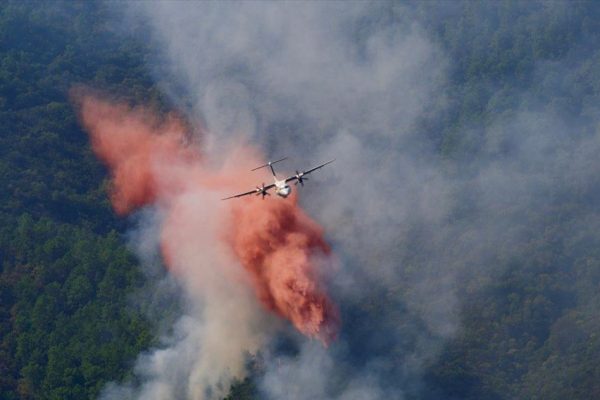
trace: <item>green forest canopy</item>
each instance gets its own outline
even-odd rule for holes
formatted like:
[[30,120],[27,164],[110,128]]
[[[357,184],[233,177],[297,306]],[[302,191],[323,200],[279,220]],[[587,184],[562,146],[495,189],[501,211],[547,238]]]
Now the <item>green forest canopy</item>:
[[[145,284],[144,277],[121,237],[126,225],[114,216],[107,199],[106,171],[93,156],[68,98],[69,88],[81,83],[108,90],[130,100],[164,106],[166,102],[143,64],[151,51],[133,37],[125,39],[110,28],[104,3],[67,2],[31,3],[4,2],[0,7],[0,188],[0,261],[0,397],[4,399],[94,399],[107,382],[129,378],[137,354],[153,344],[152,325],[142,311],[132,307],[129,296]],[[578,218],[582,209],[598,212],[598,197],[592,189],[579,188],[572,194],[522,217],[533,233],[504,261],[502,273],[468,296],[471,301],[461,308],[462,331],[428,367],[425,375],[430,391],[410,394],[413,398],[480,398],[579,399],[600,398],[600,317],[600,242],[595,229],[574,232],[568,223]],[[501,116],[511,117],[524,87],[548,98],[545,111],[567,114],[583,121],[580,135],[598,129],[598,116],[589,115],[589,104],[599,104],[600,82],[600,20],[600,8],[596,2],[578,2],[554,8],[538,2],[467,2],[455,4],[415,3],[420,20],[432,38],[455,60],[445,89],[455,100],[443,115],[422,122],[422,129],[432,133],[440,155],[466,168],[478,155],[485,138],[464,134],[466,127],[485,126]],[[535,65],[565,59],[571,67],[558,96],[551,83],[535,79]],[[235,388],[230,398],[259,398],[249,380]],[[368,308],[389,300],[384,296],[374,299]]]

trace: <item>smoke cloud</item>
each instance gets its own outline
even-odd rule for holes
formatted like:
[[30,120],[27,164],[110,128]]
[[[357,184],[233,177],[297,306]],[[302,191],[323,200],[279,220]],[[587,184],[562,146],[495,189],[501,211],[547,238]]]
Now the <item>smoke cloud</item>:
[[[471,294],[488,284],[510,259],[527,250],[518,244],[533,233],[526,217],[532,209],[551,210],[553,198],[583,191],[581,181],[596,181],[594,155],[600,146],[597,130],[585,138],[564,138],[569,129],[578,125],[571,117],[535,106],[544,100],[524,90],[514,92],[514,113],[490,117],[485,126],[464,124],[458,128],[460,140],[476,142],[478,159],[451,160],[440,156],[437,130],[456,104],[458,94],[447,90],[454,63],[419,22],[419,11],[409,4],[348,2],[274,3],[189,3],[155,2],[127,4],[122,11],[127,24],[144,26],[157,52],[153,65],[157,83],[182,113],[204,125],[201,168],[197,166],[198,153],[176,143],[199,139],[167,135],[156,148],[168,171],[185,171],[183,181],[162,172],[135,179],[146,183],[135,189],[114,189],[115,209],[126,212],[153,199],[174,247],[162,244],[169,266],[183,276],[191,258],[199,265],[219,265],[202,268],[201,278],[184,284],[201,286],[207,304],[238,301],[243,315],[219,323],[226,313],[204,311],[179,324],[165,350],[138,359],[138,374],[147,385],[169,381],[170,392],[153,391],[155,398],[203,398],[186,390],[193,367],[209,351],[204,331],[217,323],[215,338],[238,329],[237,320],[245,321],[236,354],[261,352],[265,364],[257,382],[263,398],[373,399],[415,397],[430,393],[423,380],[424,369],[460,330],[460,310]],[[296,165],[306,166],[335,157],[336,163],[324,169],[300,191],[300,196],[282,202],[251,201],[208,207],[222,195],[257,184],[256,175],[238,174],[263,162],[262,151],[269,159],[289,155]],[[289,333],[286,349],[278,349],[264,324],[276,324],[257,302],[291,321],[300,332],[330,341],[339,313],[325,297],[320,284],[332,251],[338,260],[331,293],[344,323],[335,342],[327,348]],[[453,4],[435,3],[430,17],[442,19],[456,11]],[[187,362],[171,368],[178,351],[202,343]],[[561,63],[536,66],[534,74],[560,76]],[[282,294],[275,290],[288,273],[296,276],[295,286]],[[167,132],[182,122],[168,119],[152,123]],[[117,399],[128,388],[113,386],[104,393]],[[490,82],[489,92],[503,90]],[[184,228],[195,221],[200,230]],[[223,381],[211,377],[211,388]],[[135,165],[148,163],[141,154]],[[165,217],[165,201],[173,214]],[[217,215],[233,215],[225,223]],[[248,275],[239,274],[238,262]],[[98,152],[110,166],[112,160]],[[296,306],[282,311],[290,301]]]
[[244,377],[249,356],[255,355],[268,337],[276,332],[276,324],[264,309],[291,321],[300,332],[328,343],[335,337],[338,321],[336,308],[325,294],[320,270],[330,265],[330,249],[323,237],[322,229],[301,210],[295,201],[249,199],[244,202],[221,202],[219,198],[240,188],[240,183],[249,182],[252,175],[241,173],[262,162],[257,152],[242,144],[221,155],[225,161],[218,169],[207,166],[195,136],[181,118],[174,115],[160,117],[148,109],[111,102],[80,88],[72,94],[80,112],[82,124],[90,135],[93,150],[108,166],[112,175],[111,198],[116,211],[123,215],[143,206],[153,206],[156,217],[148,220],[151,226],[158,223],[158,229],[146,228],[148,235],[158,233],[162,258],[183,286],[191,314],[181,318],[165,348],[141,357],[138,372],[149,380],[139,389],[138,398],[221,398],[227,394],[231,383]]
[[[202,120],[203,134],[188,136],[185,123],[175,115],[162,119],[93,98],[81,101],[82,117],[96,152],[113,171],[113,203],[120,214],[151,203],[159,215],[161,251],[170,269],[183,280],[190,308],[165,340],[164,348],[139,357],[136,370],[142,386],[112,385],[105,389],[103,397],[216,398],[227,393],[227,383],[244,376],[243,356],[261,351],[264,362],[259,388],[266,398],[279,398],[287,393],[294,398],[380,398],[386,393],[398,398],[422,361],[437,351],[439,340],[455,331],[453,276],[435,269],[417,272],[415,276],[400,276],[394,252],[402,251],[411,234],[409,221],[426,221],[433,227],[447,215],[449,190],[423,142],[412,131],[444,77],[446,60],[407,13],[402,24],[381,23],[381,13],[388,10],[359,3],[260,4],[251,2],[231,4],[153,3],[127,5],[127,24],[146,24],[158,51],[156,81],[189,120]],[[223,204],[218,199],[256,185],[256,175],[241,173],[263,162],[259,148],[271,157],[291,156],[295,165],[305,168],[336,156],[336,164],[319,171],[298,196],[280,202],[255,200]],[[329,343],[336,334],[339,313],[323,292],[320,281],[330,273],[331,248],[322,237],[326,231],[340,262],[333,283],[344,321],[339,341],[326,348],[291,335],[292,356],[271,348],[274,322],[248,293],[251,286],[260,304],[291,321],[300,332]],[[404,339],[393,324],[384,327],[388,315],[369,312],[367,297],[382,290],[399,292],[410,285],[410,293],[393,300],[418,317],[425,334],[409,331],[417,349],[405,354],[388,353],[393,344]],[[222,347],[228,346],[228,328],[237,332],[228,354]],[[410,371],[394,381],[388,379],[402,369]],[[156,228],[135,237],[156,234]],[[319,227],[308,215],[314,215],[323,226]],[[138,133],[123,133],[128,125]],[[437,302],[426,301],[435,292]],[[210,363],[221,367],[206,371]],[[301,386],[292,382],[303,376]]]

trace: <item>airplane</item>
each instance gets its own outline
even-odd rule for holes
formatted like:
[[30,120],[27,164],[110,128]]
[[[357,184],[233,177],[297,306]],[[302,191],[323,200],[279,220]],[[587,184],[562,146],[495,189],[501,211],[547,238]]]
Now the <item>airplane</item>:
[[303,172],[296,170],[296,174],[280,180],[278,179],[272,164],[274,164],[287,159],[287,156],[278,160],[268,162],[268,163],[250,170],[255,171],[262,168],[268,167],[270,168],[274,179],[274,183],[265,186],[263,182],[261,186],[258,186],[253,190],[221,199],[224,200],[241,197],[253,194],[262,195],[263,201],[265,196],[269,195],[271,194],[267,191],[275,187],[275,194],[284,198],[288,197],[292,190],[288,183],[288,182],[295,181],[295,186],[299,183],[304,187],[304,181],[309,180],[305,176],[335,161],[335,159],[329,161]]

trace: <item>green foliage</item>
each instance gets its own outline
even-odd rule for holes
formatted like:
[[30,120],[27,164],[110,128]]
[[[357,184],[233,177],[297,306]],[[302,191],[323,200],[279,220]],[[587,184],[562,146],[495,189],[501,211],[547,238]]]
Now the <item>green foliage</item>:
[[257,392],[256,388],[251,379],[247,378],[240,382],[236,382],[232,385],[230,394],[223,400],[238,400],[253,399],[257,398]]
[[[166,103],[143,66],[150,50],[134,40],[125,40],[107,23],[110,3],[78,2],[3,2],[0,6],[0,294],[0,399],[94,399],[106,382],[127,378],[136,355],[152,343],[149,321],[129,305],[128,296],[145,283],[138,267],[119,236],[125,224],[115,218],[107,199],[106,170],[95,160],[69,100],[69,89],[78,82],[100,87],[127,99],[162,105]],[[424,370],[429,393],[407,391],[407,398],[499,399],[504,398],[551,399],[600,399],[600,323],[598,318],[600,278],[600,221],[577,222],[597,213],[598,198],[588,186],[575,184],[536,209],[517,216],[508,204],[498,211],[517,223],[509,229],[527,232],[516,244],[509,232],[494,245],[506,250],[486,268],[503,272],[491,277],[465,276],[462,287],[461,331]],[[461,164],[476,163],[490,140],[502,134],[488,128],[499,121],[511,121],[518,109],[537,110],[578,120],[578,135],[597,130],[600,87],[600,8],[596,2],[559,3],[499,1],[495,2],[414,2],[413,7],[429,35],[453,61],[443,94],[451,104],[435,109],[441,113],[422,121],[421,127],[435,142],[440,153],[462,174]],[[408,286],[373,296],[344,316],[346,329],[355,329],[357,342],[375,337],[374,351],[393,356],[402,365],[403,348],[389,348],[385,336],[360,325],[360,313],[378,316],[395,332],[403,332],[404,347],[412,348],[425,336],[398,299]],[[234,384],[228,399],[258,398],[252,379]],[[407,276],[428,266],[418,256],[404,263]],[[456,218],[478,218],[466,204]],[[569,67],[566,71],[552,67],[559,61]],[[393,12],[383,18],[391,21],[396,17]]]
[[[532,206],[499,205],[497,213],[511,222],[510,231],[522,233],[516,241],[510,233],[495,237],[499,257],[477,268],[503,272],[486,278],[476,272],[464,277],[459,290],[463,299],[460,332],[445,348],[440,357],[428,365],[425,376],[432,393],[428,398],[493,399],[517,398],[538,399],[585,399],[598,397],[600,372],[596,361],[600,355],[597,339],[600,277],[598,222],[597,182],[593,176],[588,182],[537,182],[553,194]],[[426,4],[418,6],[426,26],[454,61],[450,79],[445,90],[455,101],[440,122],[440,153],[460,166],[478,165],[490,155],[486,143],[502,140],[502,133],[490,127],[501,125],[509,126],[517,111],[533,111],[562,117],[571,123],[570,137],[580,137],[597,132],[600,120],[597,113],[600,98],[598,64],[600,50],[592,44],[600,40],[600,7],[594,2],[560,3],[498,1],[494,2],[465,2],[435,9]],[[495,151],[511,151],[501,146]],[[471,210],[465,217],[475,218]]]
[[[454,160],[475,160],[488,137],[472,134],[471,130],[482,131],[494,121],[503,117],[512,118],[517,108],[534,110],[541,108],[547,112],[572,117],[585,117],[590,111],[589,104],[597,104],[600,94],[598,68],[593,68],[600,56],[600,50],[592,44],[600,40],[600,8],[596,2],[583,1],[574,3],[533,1],[519,2],[506,0],[500,1],[420,2],[415,4],[420,20],[452,61],[444,93],[449,97],[450,107],[426,128],[432,132],[442,154]],[[543,76],[539,76],[539,69],[559,60],[569,66],[568,70],[545,71]],[[546,100],[543,105],[522,96],[526,91]]]
[[2,248],[6,250],[0,284],[3,289],[3,321],[11,326],[2,336],[3,359],[11,363],[4,376],[3,393],[18,392],[23,396],[24,391],[35,398],[93,398],[98,392],[104,382],[120,378],[128,372],[136,355],[150,343],[147,324],[128,307],[128,293],[143,284],[143,279],[133,260],[114,231],[102,237],[84,228],[54,222],[46,218],[35,220],[25,213],[19,220],[15,235],[3,229],[1,239]]
[[130,98],[141,97],[157,98],[141,62],[140,49],[131,41],[119,40],[102,22],[106,10],[102,4],[75,2],[29,3],[4,2],[0,8],[0,181],[0,307],[0,399],[74,399],[95,398],[106,382],[121,379],[128,374],[138,353],[151,343],[150,324],[128,304],[130,293],[145,283],[136,262],[125,248],[119,233],[123,224],[115,218],[107,200],[105,171],[91,153],[86,135],[78,126],[77,117],[69,99],[69,88],[79,82],[112,88]]

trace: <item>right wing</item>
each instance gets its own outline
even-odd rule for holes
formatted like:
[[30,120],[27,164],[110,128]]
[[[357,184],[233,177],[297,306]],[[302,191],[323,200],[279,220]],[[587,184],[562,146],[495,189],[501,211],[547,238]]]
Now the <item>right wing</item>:
[[335,159],[333,159],[318,166],[308,170],[309,171],[304,171],[304,175],[306,175],[323,167],[335,161]]
[[[291,176],[285,179],[285,183],[295,180],[297,180],[305,175],[307,175],[335,161],[335,159],[334,159],[320,165],[298,174],[294,175]],[[304,179],[308,180],[308,177]]]
[[264,190],[265,194],[267,191],[275,186],[275,184],[271,184],[266,186],[261,187],[257,187],[256,189],[243,193],[235,195],[221,199],[221,200],[225,200],[235,198],[246,196],[252,194],[259,194],[263,192]]

